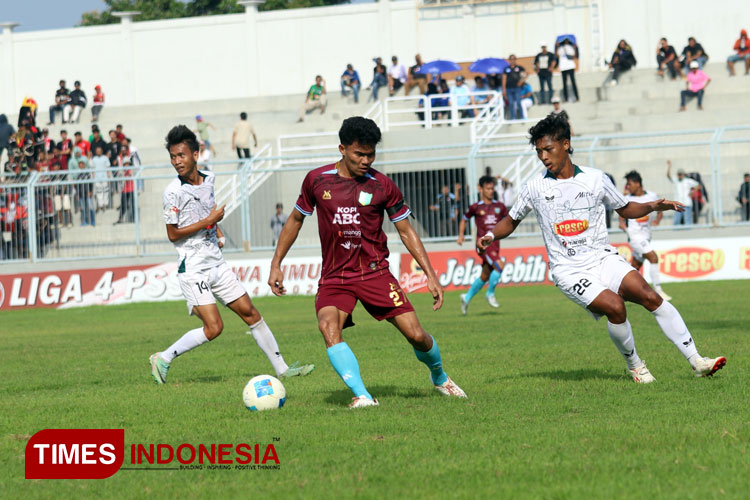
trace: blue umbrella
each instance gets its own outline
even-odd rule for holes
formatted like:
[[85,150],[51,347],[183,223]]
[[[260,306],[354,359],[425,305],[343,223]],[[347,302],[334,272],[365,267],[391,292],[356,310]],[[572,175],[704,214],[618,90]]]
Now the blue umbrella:
[[505,59],[499,58],[484,58],[476,61],[469,66],[469,71],[477,73],[492,74],[500,74],[510,65]]
[[574,44],[578,43],[577,42],[576,37],[574,34],[566,34],[562,35],[559,35],[556,39],[556,43],[562,42],[565,38],[569,40]]
[[423,64],[421,68],[416,72],[422,74],[440,74],[448,72],[456,71],[460,71],[462,69],[459,65],[452,61],[444,60],[436,60]]

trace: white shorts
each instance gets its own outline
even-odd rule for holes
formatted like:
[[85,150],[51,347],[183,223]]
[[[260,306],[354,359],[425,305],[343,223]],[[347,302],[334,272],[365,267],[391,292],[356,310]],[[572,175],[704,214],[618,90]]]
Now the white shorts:
[[644,262],[644,255],[653,251],[653,247],[651,246],[651,242],[649,238],[641,237],[630,238],[629,242],[633,252],[634,259],[640,262]]
[[[553,272],[553,277],[555,284],[568,298],[582,307],[587,308],[597,296],[607,289],[618,293],[622,281],[629,272],[637,272],[621,255],[609,255],[601,260],[598,265],[587,269],[575,269]],[[586,309],[598,321],[603,316]]]
[[228,264],[224,262],[218,266],[199,271],[177,274],[183,295],[187,302],[188,313],[192,315],[194,306],[215,304],[217,298],[224,306],[240,298],[247,293]]

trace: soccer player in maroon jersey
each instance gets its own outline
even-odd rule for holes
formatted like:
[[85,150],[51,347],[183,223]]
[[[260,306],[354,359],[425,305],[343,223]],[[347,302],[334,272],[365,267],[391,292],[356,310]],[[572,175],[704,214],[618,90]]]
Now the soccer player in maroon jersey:
[[413,347],[417,358],[429,367],[434,387],[444,395],[466,397],[464,391],[450,379],[443,369],[439,348],[432,336],[424,331],[410,302],[389,269],[387,239],[382,227],[385,213],[393,222],[403,243],[426,274],[428,288],[434,299],[433,310],[439,309],[443,302],[443,291],[421,241],[407,219],[411,212],[404,202],[402,193],[390,178],[371,168],[376,156],[376,146],[381,138],[381,132],[373,120],[359,117],[345,119],[339,132],[341,161],[311,170],[306,176],[297,202],[280,234],[273,259],[268,283],[275,295],[285,295],[281,263],[298,235],[305,217],[310,216],[316,207],[323,260],[322,271],[315,302],[319,328],[326,344],[329,360],[338,374],[355,395],[349,408],[377,406],[378,402],[366,389],[361,378],[357,359],[342,338],[342,329],[353,325],[351,314],[358,300],[376,320],[386,319],[396,327]]
[[[481,238],[508,214],[507,208],[502,202],[493,200],[493,195],[497,181],[492,176],[484,175],[479,180],[481,201],[470,206],[464,215],[459,226],[458,244],[462,245],[465,239],[465,230],[467,221],[474,217],[477,228],[477,238]],[[502,269],[499,240],[495,240],[485,251],[475,248],[482,261],[482,271],[480,276],[475,280],[467,293],[461,295],[461,310],[464,316],[467,312],[469,303],[475,294],[479,292],[484,285],[489,279],[489,286],[486,296],[488,303],[495,308],[499,307],[494,292],[501,275]]]

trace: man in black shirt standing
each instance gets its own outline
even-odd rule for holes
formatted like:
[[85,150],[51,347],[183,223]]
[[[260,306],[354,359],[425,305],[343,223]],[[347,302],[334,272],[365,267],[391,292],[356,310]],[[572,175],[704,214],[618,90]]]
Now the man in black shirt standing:
[[682,78],[682,72],[679,66],[675,66],[678,60],[676,52],[673,46],[669,45],[666,38],[661,38],[656,52],[657,56],[658,70],[658,75],[663,78],[664,74],[664,68],[666,67],[670,74],[670,77],[673,81],[678,75]]
[[744,180],[743,184],[741,184],[737,199],[741,205],[741,217],[743,221],[750,221],[750,173],[744,173]]
[[91,147],[91,151],[95,152],[97,147],[101,147],[102,152],[105,156],[109,157],[109,151],[110,149],[108,144],[101,135],[99,127],[95,124],[92,128],[92,137],[90,141]]
[[72,106],[72,111],[71,122],[78,123],[80,116],[82,110],[86,107],[87,99],[83,90],[80,89],[81,85],[79,81],[75,81],[74,84],[75,88],[70,94],[70,103]]
[[63,118],[62,122],[63,124],[67,122],[71,111],[69,90],[65,86],[65,80],[60,80],[59,84],[60,88],[55,92],[55,104],[49,107],[50,120],[48,125],[54,125],[55,112],[60,110],[63,114]]
[[[550,103],[554,92],[552,85],[552,70],[554,69],[556,60],[555,55],[547,50],[546,43],[542,42],[541,45],[541,52],[536,55],[534,61],[534,68],[538,75],[540,86],[540,103],[545,104]],[[545,84],[548,90],[545,94]]]
[[524,68],[516,64],[516,56],[512,54],[508,58],[509,66],[505,68],[502,81],[502,91],[503,95],[508,101],[510,110],[509,115],[509,119],[518,119],[522,118],[522,110],[520,105],[522,94],[522,87],[525,81],[527,75]]

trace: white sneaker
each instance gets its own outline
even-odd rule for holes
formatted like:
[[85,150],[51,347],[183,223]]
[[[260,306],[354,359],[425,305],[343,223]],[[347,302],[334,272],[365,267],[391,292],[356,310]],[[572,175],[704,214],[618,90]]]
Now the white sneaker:
[[461,305],[461,311],[463,315],[466,315],[468,310],[468,306],[469,304],[466,300],[466,294],[462,294],[460,295]]
[[446,381],[443,384],[434,386],[439,392],[446,396],[453,396],[458,397],[467,398],[467,396],[463,390],[448,377]]
[[495,308],[499,308],[499,305],[496,298],[494,294],[486,294],[485,296],[487,301],[491,307]]
[[702,357],[698,359],[695,366],[693,366],[694,375],[697,377],[710,377],[717,371],[724,367],[726,363],[726,358],[722,356],[715,358]]
[[375,399],[371,399],[364,395],[362,396],[351,398],[354,400],[348,406],[349,409],[361,408],[371,406],[379,406],[379,402]]
[[646,366],[645,361],[641,360],[641,365],[635,368],[629,369],[629,371],[633,379],[636,383],[647,384],[655,381],[655,379]]
[[663,300],[670,301],[672,300],[672,297],[667,294],[663,291],[661,287],[657,288],[656,289],[656,290],[658,294]]

